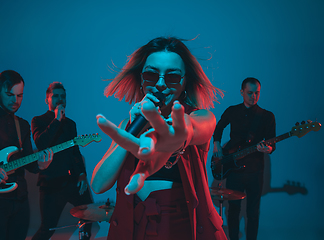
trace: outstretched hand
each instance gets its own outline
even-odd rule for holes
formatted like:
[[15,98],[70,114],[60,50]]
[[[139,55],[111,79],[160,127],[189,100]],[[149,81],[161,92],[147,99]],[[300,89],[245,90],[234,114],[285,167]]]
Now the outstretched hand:
[[129,183],[125,190],[126,194],[137,193],[143,185],[146,178],[160,169],[175,151],[182,147],[187,139],[188,139],[190,123],[187,118],[188,116],[184,114],[184,107],[177,101],[174,102],[171,113],[172,124],[170,126],[151,101],[143,101],[141,105],[141,111],[152,127],[152,128],[143,133],[138,137],[136,137],[122,129],[119,128],[102,115],[97,115],[97,122],[102,131],[108,135],[120,146],[133,154],[136,158],[140,159],[136,169],[133,174]]
[[152,127],[138,137],[136,137],[122,129],[119,128],[114,124],[108,120],[101,114],[97,115],[97,123],[101,130],[109,136],[120,146],[130,152],[139,159],[144,160],[148,160],[158,152],[172,153],[181,147],[188,136],[187,124],[185,118],[183,106],[177,101],[174,102],[171,113],[172,125],[169,125],[164,118],[158,111],[153,103],[149,101],[147,101],[142,104],[142,112]]

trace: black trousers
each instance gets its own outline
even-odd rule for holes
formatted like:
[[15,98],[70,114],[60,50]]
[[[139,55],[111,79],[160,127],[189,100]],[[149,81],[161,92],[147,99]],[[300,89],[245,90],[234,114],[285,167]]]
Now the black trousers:
[[[263,183],[263,170],[258,172],[251,173],[237,172],[233,172],[227,177],[226,184],[226,188],[246,193],[246,214],[247,218],[246,239],[249,240],[256,240],[258,232],[259,222],[260,203],[262,191]],[[230,240],[239,240],[239,227],[240,219],[239,219],[241,208],[241,200],[234,200],[229,202],[228,215],[227,217],[229,234]]]
[[[79,187],[77,187],[77,181],[71,180],[62,185],[60,188],[56,187],[40,187],[40,202],[41,222],[41,226],[31,240],[49,240],[54,233],[54,230],[50,231],[49,229],[57,227],[58,222],[62,212],[64,208],[67,203],[71,203],[73,206],[77,206],[85,204],[89,204],[93,202],[90,193],[89,188],[85,193],[81,195],[79,193]],[[83,239],[90,239],[91,233],[91,224],[86,224],[84,227],[84,232],[88,233],[89,237]]]
[[4,199],[0,199],[0,240],[25,240],[28,231],[30,216],[30,211],[29,204],[27,196],[25,199],[20,200]]

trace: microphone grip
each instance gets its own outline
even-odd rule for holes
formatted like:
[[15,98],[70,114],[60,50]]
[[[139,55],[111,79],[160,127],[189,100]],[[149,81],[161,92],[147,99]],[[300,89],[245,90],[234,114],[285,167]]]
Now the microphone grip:
[[[126,128],[126,132],[128,132],[132,134],[133,136],[137,136],[145,126],[147,122],[148,122],[144,116],[140,115],[138,115],[130,125]],[[154,105],[160,107],[164,105],[165,98],[166,98],[164,94],[160,92],[156,92],[152,94],[157,97],[160,101],[160,102],[156,104]]]
[[61,119],[64,119],[65,117],[65,108],[60,111],[61,115]]
[[140,115],[138,115],[131,124],[127,127],[126,132],[128,132],[135,136],[137,136],[145,126],[147,122],[148,122],[144,116]]

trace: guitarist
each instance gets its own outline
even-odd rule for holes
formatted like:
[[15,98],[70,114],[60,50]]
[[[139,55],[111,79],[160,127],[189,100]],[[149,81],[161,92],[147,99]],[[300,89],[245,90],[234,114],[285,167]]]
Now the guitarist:
[[[68,202],[75,206],[86,204],[90,204],[93,202],[89,190],[86,175],[86,171],[82,156],[78,146],[75,146],[55,154],[52,164],[48,169],[40,172],[38,179],[38,183],[40,194],[41,226],[33,237],[32,240],[44,240],[50,239],[54,232],[49,230],[56,227],[62,212],[65,206]],[[32,118],[32,132],[35,143],[38,149],[43,149],[60,144],[72,139],[77,136],[76,123],[65,115],[66,99],[66,91],[61,82],[52,82],[49,86],[46,92],[46,97],[45,101],[49,109],[45,114]],[[86,235],[83,239],[90,239],[91,229],[91,224],[86,224],[84,234]]]
[[[0,193],[0,240],[6,240],[11,239],[24,240],[27,235],[29,224],[30,212],[28,200],[27,183],[25,177],[25,169],[33,173],[36,173],[48,167],[52,160],[53,151],[39,152],[39,160],[17,169],[13,172],[6,173],[0,166],[0,185],[5,187],[4,183],[16,182],[19,186],[14,191],[6,193]],[[0,73],[0,148],[3,152],[8,146],[14,146],[21,150],[10,157],[9,162],[34,153],[33,152],[30,135],[30,125],[26,120],[15,116],[16,111],[20,108],[22,102],[24,87],[24,81],[20,74],[12,70],[7,70]],[[5,164],[7,159],[1,159]]]
[[[260,202],[263,184],[264,158],[265,153],[271,154],[275,149],[275,146],[267,146],[261,141],[275,137],[275,118],[272,112],[260,108],[257,104],[259,98],[261,86],[260,82],[255,78],[250,77],[243,80],[240,92],[243,98],[243,103],[227,108],[222,115],[220,120],[216,126],[214,134],[214,144],[213,157],[222,158],[223,154],[227,154],[238,151],[238,147],[243,148],[259,143],[257,147],[258,151],[241,159],[237,160],[237,165],[244,166],[240,170],[232,171],[227,178],[226,184],[226,188],[246,193],[247,205],[247,223],[246,238],[250,240],[257,239],[259,220],[259,216]],[[239,240],[239,218],[241,207],[241,200],[229,201],[228,216],[227,215],[228,222],[229,236],[231,240]],[[230,140],[223,150],[220,144],[224,128],[230,123]]]

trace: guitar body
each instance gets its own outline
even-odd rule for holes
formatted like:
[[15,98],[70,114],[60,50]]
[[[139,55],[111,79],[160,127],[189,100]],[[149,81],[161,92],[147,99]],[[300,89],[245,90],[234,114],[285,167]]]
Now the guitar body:
[[[19,151],[18,147],[12,146],[5,148],[0,151],[0,167],[5,171],[7,175],[14,173],[15,170],[21,167],[36,161],[38,161],[40,156],[38,152],[32,154],[19,159],[13,160],[8,163],[9,158],[15,153]],[[83,147],[94,141],[99,143],[101,140],[101,136],[98,134],[93,134],[87,135],[88,134],[76,137],[73,139],[63,143],[57,145],[50,148],[54,153],[59,152],[74,146],[78,145]],[[14,190],[18,187],[18,183],[2,183],[0,186],[0,193],[5,193],[10,192]]]
[[19,151],[20,150],[16,147],[14,146],[10,146],[6,148],[5,148],[0,151],[0,169],[2,165],[7,164],[10,157],[15,153]]
[[14,191],[18,186],[18,184],[14,182],[10,183],[8,183],[0,184],[0,191],[1,195],[2,193],[6,193]]
[[244,166],[237,165],[237,162],[233,155],[233,153],[238,152],[240,152],[239,151],[241,147],[237,146],[235,147],[231,147],[232,145],[228,143],[223,149],[223,155],[224,155],[221,159],[216,157],[212,157],[211,161],[212,163],[212,167],[211,165],[213,177],[217,180],[221,180],[226,178],[232,171],[236,171],[242,169]]
[[[9,158],[15,153],[19,151],[19,149],[18,148],[14,146],[10,146],[10,147],[5,148],[0,151],[0,167],[1,169],[3,165],[8,163]],[[18,186],[18,184],[14,182],[12,183],[8,183],[0,184],[0,193],[7,193],[15,190]],[[8,175],[10,172],[7,173],[7,174]]]
[[212,171],[213,177],[217,180],[221,180],[226,178],[232,171],[236,171],[241,169],[245,166],[241,166],[237,165],[237,161],[233,159],[230,161],[224,164],[221,163],[221,159],[214,157],[212,157],[212,161],[216,162],[215,163],[213,167],[212,165]]
[[[212,173],[215,179],[220,180],[225,178],[229,175],[231,171],[238,170],[244,167],[244,166],[237,165],[237,161],[253,153],[258,151],[257,149],[257,145],[249,146],[245,143],[237,143],[233,144],[231,141],[225,145],[223,149],[223,155],[225,155],[221,158],[212,157],[211,161],[211,165]],[[307,123],[303,122],[302,121],[302,125],[297,124],[296,126],[291,129],[291,131],[276,137],[263,141],[263,144],[268,145],[272,145],[278,142],[286,139],[292,136],[296,136],[299,138],[303,137],[306,134],[311,131],[318,131],[321,127],[321,123],[308,121]]]

